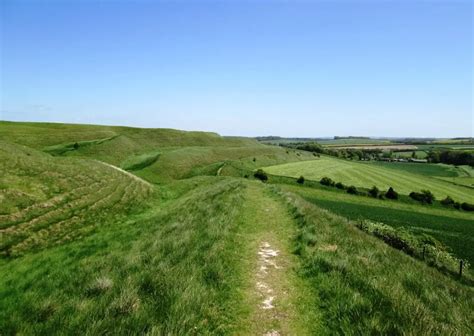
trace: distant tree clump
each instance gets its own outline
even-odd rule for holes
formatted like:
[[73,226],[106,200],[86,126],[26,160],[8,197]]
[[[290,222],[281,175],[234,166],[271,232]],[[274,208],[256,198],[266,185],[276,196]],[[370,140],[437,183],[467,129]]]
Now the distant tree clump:
[[385,197],[389,199],[394,199],[394,200],[398,199],[398,194],[391,186],[385,194]]
[[409,195],[411,198],[425,204],[432,204],[435,199],[434,195],[428,190],[422,190],[420,193],[416,192],[411,192]]
[[428,161],[434,163],[443,163],[455,165],[469,165],[474,168],[474,153],[469,151],[451,150],[444,150],[442,151],[430,151],[427,157]]
[[356,195],[357,194],[358,194],[357,188],[354,186],[349,186],[347,189],[347,193]]
[[379,195],[379,189],[375,186],[373,186],[369,191],[369,195],[374,198],[377,198]]
[[345,189],[345,185],[343,183],[339,182],[335,184],[335,187],[339,189]]
[[324,148],[319,144],[315,142],[305,142],[303,143],[297,143],[292,146],[292,147],[296,149],[301,150],[317,153],[324,153]]
[[305,180],[306,179],[302,176],[301,176],[295,181],[300,184],[304,184]]
[[267,175],[262,169],[258,169],[254,174],[254,177],[262,181],[263,182],[267,181],[268,180],[268,176]]
[[335,183],[331,178],[327,177],[323,177],[320,181],[320,184],[327,186],[334,186],[335,184]]

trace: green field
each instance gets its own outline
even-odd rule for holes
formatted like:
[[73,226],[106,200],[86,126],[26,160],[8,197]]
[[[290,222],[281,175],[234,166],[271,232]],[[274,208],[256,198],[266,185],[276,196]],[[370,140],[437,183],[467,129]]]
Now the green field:
[[[404,169],[390,169],[380,165],[371,163],[349,161],[326,156],[321,156],[320,158],[311,161],[283,164],[274,166],[264,167],[264,170],[270,174],[294,177],[303,176],[308,179],[313,180],[319,180],[325,176],[329,177],[337,182],[341,182],[347,185],[353,185],[357,187],[370,188],[374,185],[383,190],[393,187],[397,192],[408,195],[411,191],[429,190],[439,199],[449,196],[459,201],[466,202],[471,202],[474,198],[474,189],[463,186],[459,186],[446,181],[421,174],[417,174],[409,172]],[[400,165],[391,167],[403,167],[401,163]]]
[[0,318],[0,335],[122,334],[127,335],[222,335],[445,334],[473,334],[474,277],[468,268],[461,278],[412,257],[355,227],[358,219],[367,218],[436,238],[457,256],[474,263],[472,217],[470,213],[443,208],[439,205],[423,206],[410,200],[390,201],[352,195],[314,183],[301,186],[292,179],[271,176],[267,184],[253,178],[254,169],[270,166],[267,170],[305,167],[307,179],[322,164],[322,172],[361,182],[363,187],[371,187],[373,183],[400,183],[399,190],[411,185],[429,185],[433,192],[446,193],[459,200],[472,197],[472,189],[441,180],[473,176],[467,167],[454,168],[446,165],[419,165],[418,172],[389,163],[357,163],[325,157],[316,160],[312,153],[262,144],[250,138],[222,137],[214,133],[104,126],[0,122]]
[[464,258],[474,265],[474,229],[472,225],[473,215],[469,213],[438,207],[421,206],[409,203],[375,199],[367,197],[355,196],[327,188],[316,189],[285,185],[282,189],[296,193],[312,203],[353,220],[368,219],[398,227],[402,227],[418,234],[429,234],[445,244],[458,256]]
[[452,143],[454,144],[447,143],[443,143],[439,144],[433,143],[434,144],[429,144],[417,145],[418,148],[422,150],[439,150],[445,149],[466,150],[474,150],[474,146],[471,142],[471,144],[460,144]]
[[317,142],[322,145],[324,146],[337,145],[388,145],[392,143],[388,140],[372,139],[359,139],[356,138],[352,139],[336,139],[318,140]]
[[393,153],[394,156],[400,158],[412,158],[412,156],[413,152],[415,152],[416,158],[419,159],[424,159],[427,157],[427,153],[426,151],[416,150],[417,151],[402,151],[398,152],[398,151]]

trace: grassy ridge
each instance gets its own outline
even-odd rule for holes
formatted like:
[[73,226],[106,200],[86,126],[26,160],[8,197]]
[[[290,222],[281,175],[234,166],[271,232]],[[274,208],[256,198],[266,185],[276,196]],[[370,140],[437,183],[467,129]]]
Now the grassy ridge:
[[[256,141],[249,138],[227,137],[222,137],[215,133],[203,132],[189,132],[171,129],[153,129],[112,126],[80,125],[45,123],[21,123],[0,121],[0,140],[24,145],[41,150],[57,150],[64,155],[93,158],[119,166],[124,161],[130,157],[139,155],[162,149],[169,149],[181,147],[200,146],[228,147],[263,146]],[[70,150],[75,143],[80,144],[76,150]],[[81,147],[80,143],[87,144]]]
[[122,163],[121,166],[124,169],[130,171],[140,170],[145,168],[149,166],[157,161],[161,153],[159,152],[150,152],[152,153],[147,153],[136,156],[131,157]]
[[287,151],[281,148],[260,145],[255,147],[251,146],[239,147],[183,147],[178,149],[166,151],[161,154],[159,159],[153,164],[140,171],[138,175],[143,177],[150,181],[154,182],[163,183],[172,179],[184,178],[203,174],[210,175],[216,175],[219,168],[223,165],[233,165],[249,167],[253,168],[262,165],[304,160],[308,160],[314,157],[309,153],[294,151]]
[[392,169],[388,169],[379,165],[368,163],[355,162],[324,156],[320,158],[312,161],[291,163],[267,167],[264,168],[268,173],[285,176],[298,177],[302,175],[307,178],[313,180],[318,180],[325,176],[329,177],[336,181],[341,182],[347,185],[369,188],[374,185],[383,190],[393,187],[399,192],[404,194],[408,194],[413,191],[419,191],[425,189],[429,189],[437,198],[443,198],[448,195],[457,200],[463,202],[471,202],[474,197],[474,189],[469,188],[448,183],[448,182],[419,174],[413,174],[403,170]]
[[473,288],[461,285],[422,263],[413,259],[356,229],[354,224],[341,217],[316,207],[293,194],[283,194],[299,224],[299,233],[295,239],[296,250],[303,261],[301,274],[313,284],[313,289],[317,294],[314,298],[314,305],[320,309],[326,327],[330,334],[386,334],[394,335],[415,334],[454,334],[467,335],[473,332],[474,319],[469,309],[474,305]]
[[97,226],[128,214],[135,206],[145,200],[152,192],[151,186],[146,183],[100,163],[88,160],[54,158],[26,147],[0,142],[0,170],[3,172],[0,177],[0,251],[2,256],[16,256],[28,251],[64,242],[86,235]]
[[160,200],[157,208],[145,213],[133,216],[128,220],[119,220],[112,226],[98,228],[95,234],[65,246],[56,247],[9,262],[0,262],[0,330],[6,334],[42,334],[49,335],[57,333],[103,334],[112,331],[116,334],[228,334],[235,328],[234,321],[240,308],[238,289],[241,280],[238,273],[234,272],[238,259],[232,247],[236,244],[236,219],[242,199],[243,186],[240,182],[228,179],[212,180],[194,179],[175,187],[181,191],[178,199]]

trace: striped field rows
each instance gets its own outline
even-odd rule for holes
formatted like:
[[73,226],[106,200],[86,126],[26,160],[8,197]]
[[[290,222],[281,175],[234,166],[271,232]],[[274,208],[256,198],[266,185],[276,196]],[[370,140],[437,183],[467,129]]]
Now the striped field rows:
[[398,192],[404,194],[408,194],[413,191],[429,190],[439,199],[449,196],[458,201],[473,203],[474,197],[474,189],[457,185],[432,177],[408,172],[401,170],[390,169],[368,163],[356,162],[322,156],[318,159],[309,161],[291,163],[273,166],[264,167],[265,171],[271,174],[283,176],[296,177],[303,176],[307,179],[314,180],[318,180],[325,176],[333,179],[334,181],[358,187],[370,188],[375,185],[381,190],[385,190],[392,186]]

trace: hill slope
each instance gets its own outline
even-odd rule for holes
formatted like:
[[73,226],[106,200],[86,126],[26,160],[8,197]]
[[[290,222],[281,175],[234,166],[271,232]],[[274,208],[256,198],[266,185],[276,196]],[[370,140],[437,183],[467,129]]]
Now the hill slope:
[[104,222],[110,222],[116,217],[122,215],[149,196],[153,188],[145,181],[97,161],[59,158],[53,158],[48,155],[29,148],[0,141],[0,215],[0,252],[4,255],[17,255],[29,250],[67,241],[85,234]]

